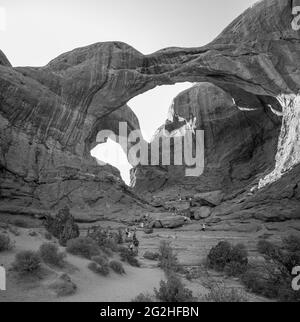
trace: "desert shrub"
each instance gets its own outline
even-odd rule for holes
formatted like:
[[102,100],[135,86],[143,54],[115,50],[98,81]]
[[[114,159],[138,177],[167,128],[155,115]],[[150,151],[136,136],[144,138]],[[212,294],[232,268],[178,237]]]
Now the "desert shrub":
[[103,253],[109,257],[112,257],[113,256],[113,252],[110,248],[106,247],[102,247],[104,246],[100,247],[100,249]]
[[47,232],[44,234],[45,239],[47,240],[51,240],[52,238],[52,237],[51,233]]
[[225,265],[224,272],[229,276],[230,276],[234,277],[242,275],[247,269],[247,264],[245,264],[238,262],[232,261]]
[[245,245],[240,243],[232,247],[230,256],[230,260],[231,262],[235,262],[243,264],[247,264],[248,262],[248,258],[247,260],[248,254],[247,250],[245,246]]
[[156,298],[164,302],[190,302],[194,300],[193,296],[192,291],[186,288],[185,287],[179,277],[178,277],[173,273],[168,276],[167,281],[160,280],[160,287],[158,291],[155,287],[154,291]]
[[198,266],[194,267],[185,268],[183,273],[184,273],[186,279],[190,281],[194,279],[198,279],[203,276],[203,271],[202,267]]
[[63,274],[55,280],[52,284],[50,284],[49,288],[53,290],[56,294],[56,295],[60,297],[64,296],[68,296],[72,295],[76,292],[77,288],[76,284],[72,282],[71,278],[66,274]]
[[242,277],[242,281],[246,287],[248,291],[270,298],[277,298],[279,289],[281,286],[280,279],[278,275],[269,274],[268,269],[258,268],[251,268],[246,271]]
[[159,267],[163,269],[166,272],[172,272],[172,271],[176,272],[179,270],[178,265],[178,259],[176,254],[174,254],[173,250],[169,242],[165,241],[161,241],[159,248]]
[[279,259],[282,256],[280,248],[276,245],[275,245],[268,241],[264,240],[260,240],[257,244],[257,248],[258,252],[265,256],[269,258]]
[[108,249],[109,249],[113,252],[117,252],[118,250],[118,244],[116,240],[114,238],[110,237],[105,241],[105,244],[101,247]]
[[218,285],[212,288],[211,288],[208,294],[204,296],[203,301],[208,302],[246,302],[248,301],[246,296],[244,292],[235,288],[228,288],[224,286],[223,286]]
[[91,227],[88,232],[87,236],[95,241],[100,248],[104,250],[104,249],[108,249],[113,252],[117,252],[118,250],[118,245],[123,241],[119,239],[122,238],[122,233],[110,232],[106,229],[104,229],[98,226],[94,226],[96,227]]
[[236,276],[241,274],[246,271],[248,263],[248,257],[247,259],[248,254],[246,249],[243,244],[239,244],[232,246],[229,242],[223,241],[217,244],[216,246],[211,249],[209,253],[207,258],[207,262],[209,267],[218,271],[225,271],[232,276]]
[[207,262],[209,267],[219,271],[223,271],[226,265],[230,262],[230,258],[231,246],[229,242],[224,241],[220,242],[216,245],[216,246],[211,249],[208,255],[208,260]]
[[152,296],[150,294],[146,293],[147,294],[141,293],[140,294],[135,297],[135,298],[130,301],[133,302],[139,302],[146,303],[153,302]]
[[143,256],[146,259],[151,260],[155,260],[159,259],[159,255],[160,257],[159,253],[154,252],[146,251]]
[[246,287],[251,291],[269,298],[276,299],[283,301],[300,301],[300,293],[292,290],[291,284],[294,277],[291,274],[293,267],[299,265],[300,258],[299,247],[300,244],[299,237],[294,236],[285,237],[280,245],[276,245],[264,240],[259,241],[257,248],[260,253],[264,256],[266,262],[263,268],[259,267],[250,269],[243,275],[242,280]]
[[100,274],[104,276],[107,276],[109,273],[109,266],[108,262],[106,258],[102,256],[94,256],[93,258],[92,256],[92,261],[93,262],[89,263],[88,268],[95,273]]
[[15,257],[15,261],[14,261],[12,266],[13,270],[18,272],[21,273],[33,273],[37,271],[40,267],[41,263],[41,259],[38,253],[33,251],[22,251],[18,253],[17,253]]
[[140,263],[139,262],[134,255],[131,250],[126,247],[121,247],[119,248],[121,260],[125,262],[127,262],[132,266],[136,267],[140,267]]
[[125,274],[125,270],[122,263],[118,261],[114,260],[112,261],[110,261],[109,266],[112,270],[118,274],[121,274],[119,275]]
[[41,245],[39,249],[39,254],[41,258],[45,263],[53,265],[60,267],[62,267],[64,263],[65,254],[61,252],[59,252],[58,248],[55,244],[51,243],[45,243]]
[[28,221],[24,220],[26,219],[19,218],[17,218],[13,220],[12,223],[15,226],[22,228],[28,228],[29,226]]
[[98,255],[100,252],[100,250],[98,246],[95,242],[95,241],[88,237],[77,237],[79,238],[72,239],[67,242],[67,246],[66,248],[67,252],[68,252],[74,255],[77,255],[90,259],[94,256]]
[[69,240],[79,237],[79,228],[75,221],[74,217],[72,216],[68,207],[59,210],[58,214],[55,217],[47,216],[45,223],[45,226],[49,233],[50,233],[59,240],[60,245],[65,246]]
[[289,236],[284,238],[283,241],[283,247],[290,252],[299,252],[300,250],[300,236],[291,235]]
[[13,248],[13,243],[11,241],[10,237],[8,235],[4,234],[0,234],[0,252],[10,250]]

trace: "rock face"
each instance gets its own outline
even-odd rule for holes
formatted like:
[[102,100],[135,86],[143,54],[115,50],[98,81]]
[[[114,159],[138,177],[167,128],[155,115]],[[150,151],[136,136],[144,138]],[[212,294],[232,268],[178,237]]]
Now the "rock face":
[[[0,143],[1,188],[0,212],[37,214],[58,209],[65,205],[70,207],[72,214],[94,218],[100,218],[121,208],[128,207],[132,213],[139,212],[143,207],[135,194],[122,183],[116,170],[109,166],[101,168],[89,153],[96,141],[98,131],[105,129],[115,129],[117,119],[127,121],[132,129],[137,127],[136,119],[126,105],[129,99],[159,85],[186,81],[195,82],[207,82],[214,85],[214,90],[223,91],[224,111],[218,112],[218,106],[210,101],[210,111],[197,108],[194,112],[199,114],[199,121],[209,121],[207,127],[214,131],[212,114],[225,117],[225,127],[217,126],[220,131],[217,136],[208,137],[209,142],[216,144],[215,138],[241,135],[242,141],[236,148],[242,152],[240,168],[237,158],[231,168],[230,164],[236,140],[230,142],[229,156],[218,147],[209,146],[212,154],[215,149],[220,160],[215,159],[213,165],[219,162],[224,173],[211,180],[208,173],[199,185],[201,191],[220,189],[220,178],[246,179],[258,172],[258,168],[269,169],[274,151],[270,146],[271,157],[267,157],[268,153],[259,149],[268,149],[268,144],[258,144],[258,150],[250,145],[257,139],[274,144],[274,133],[278,130],[276,125],[279,121],[269,114],[269,106],[278,111],[275,98],[290,94],[293,105],[300,88],[300,33],[291,29],[291,0],[265,0],[258,3],[247,10],[226,28],[220,36],[206,46],[198,48],[171,48],[162,50],[150,55],[143,55],[128,45],[120,42],[97,43],[93,45],[77,49],[59,56],[42,68],[13,68],[1,51],[0,53]],[[295,140],[291,133],[298,130],[296,121],[293,125],[294,130],[287,131],[287,124],[283,123],[280,136],[281,149],[290,153],[288,170],[298,161]],[[298,114],[283,107],[284,120],[296,119]],[[228,103],[233,99],[239,108],[259,110],[243,114]],[[245,170],[245,164],[250,165],[254,165]],[[227,128],[234,128],[229,133]],[[230,168],[231,174],[226,173]]]
[[4,66],[11,67],[11,65],[9,61],[2,51],[0,49],[0,65]]
[[[257,176],[267,171],[271,172],[274,166],[278,140],[281,124],[281,117],[274,114],[268,106],[273,98],[263,98],[249,97],[247,110],[237,104],[247,96],[242,90],[235,89],[235,91],[227,92],[217,86],[210,83],[200,83],[179,94],[174,100],[169,115],[177,115],[183,119],[188,121],[196,117],[195,130],[204,130],[204,173],[199,177],[186,177],[185,166],[165,166],[146,168],[139,166],[135,171],[136,178],[135,182],[137,191],[143,191],[147,188],[153,190],[176,184],[192,184],[200,191],[209,191],[217,189],[228,191],[243,187],[248,184]],[[281,109],[280,105],[275,99],[272,104],[277,111]],[[162,135],[160,130],[156,136]]]

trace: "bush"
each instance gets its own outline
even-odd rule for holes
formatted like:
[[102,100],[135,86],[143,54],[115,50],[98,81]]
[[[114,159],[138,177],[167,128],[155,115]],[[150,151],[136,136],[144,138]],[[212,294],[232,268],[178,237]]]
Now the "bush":
[[173,272],[171,271],[177,272],[178,270],[178,261],[177,256],[173,253],[173,249],[171,248],[170,243],[165,241],[161,241],[159,248],[159,267],[163,269],[164,271],[169,272]]
[[248,263],[248,257],[247,259],[248,254],[246,248],[243,244],[239,244],[232,246],[229,242],[223,241],[217,244],[216,246],[211,249],[208,255],[207,260],[209,268],[214,269],[218,271],[226,271],[229,275],[233,276],[237,276],[241,274],[246,271]]
[[29,251],[22,251],[18,253],[17,253],[15,257],[15,260],[12,267],[13,269],[14,270],[20,273],[32,273],[36,271],[40,268],[41,263],[41,259],[38,253],[37,252]]
[[219,242],[216,246],[211,249],[208,255],[208,266],[218,271],[223,271],[225,267],[230,261],[231,246],[229,242],[223,241]]
[[52,240],[52,236],[51,233],[47,232],[46,232],[44,236],[46,240]]
[[244,273],[242,277],[242,281],[246,287],[249,291],[266,297],[269,298],[275,298],[278,296],[278,292],[280,287],[278,284],[279,281],[277,277],[274,278],[270,276],[268,270],[264,269],[261,267],[259,268],[252,268],[248,270]]
[[231,302],[246,302],[248,301],[246,295],[240,290],[235,289],[237,288],[227,288],[223,286],[216,286],[212,288],[211,287],[210,292],[202,299],[206,302],[224,302],[222,303]]
[[148,251],[144,253],[143,257],[146,259],[150,260],[154,260],[154,261],[159,259],[159,255],[160,257],[159,253],[156,253]]
[[109,267],[115,272],[120,275],[125,274],[125,270],[121,262],[113,260],[109,263]]
[[39,249],[39,254],[41,258],[45,263],[53,265],[60,267],[62,267],[64,263],[63,259],[64,261],[65,254],[61,252],[59,252],[58,248],[55,244],[49,243],[45,243],[41,245]]
[[168,277],[167,282],[166,282],[162,280],[160,282],[160,286],[159,290],[155,289],[154,290],[155,296],[160,300],[164,302],[190,302],[194,300],[193,296],[192,291],[184,287],[184,286],[179,278],[174,274],[170,274]]
[[98,226],[89,229],[88,234],[87,236],[95,241],[100,248],[104,250],[104,249],[108,249],[111,252],[116,252],[118,249],[118,244],[122,243],[123,241],[121,232],[118,233],[114,232],[110,232],[106,229],[104,229]]
[[99,255],[100,251],[99,247],[98,246],[95,242],[95,241],[88,237],[77,237],[79,238],[72,239],[67,242],[67,246],[66,251],[74,255],[78,255],[88,259],[90,259],[94,256]]
[[102,256],[94,256],[96,257],[92,257],[92,261],[88,266],[89,269],[95,273],[100,274],[104,276],[107,276],[109,273],[109,266],[108,262],[106,258]]
[[140,267],[140,263],[139,262],[135,257],[131,250],[126,247],[121,247],[119,248],[121,260],[127,262],[132,266],[136,267]]
[[245,264],[238,262],[233,261],[226,264],[226,265],[224,269],[225,273],[229,276],[235,277],[240,276],[245,272],[246,272],[248,266]]
[[111,237],[109,237],[105,242],[105,244],[100,248],[104,248],[110,250],[112,252],[117,252],[118,250],[118,243]]
[[295,236],[290,236],[282,240],[282,245],[276,245],[264,240],[259,241],[257,247],[260,253],[264,256],[266,263],[262,270],[262,267],[256,268],[251,268],[243,275],[242,280],[246,287],[251,291],[269,298],[276,299],[283,301],[300,301],[300,293],[292,290],[291,285],[294,276],[291,275],[293,267],[299,265],[300,259],[300,255],[299,251],[300,247],[300,238]]
[[13,248],[13,245],[9,236],[5,234],[0,234],[0,252],[10,250]]
[[65,246],[66,246],[68,240],[74,239],[78,237],[79,237],[79,228],[75,221],[74,217],[72,216],[68,207],[59,210],[58,214],[53,218],[49,215],[46,219],[45,226],[49,233],[50,233],[59,240],[60,245]]
[[152,300],[152,296],[150,294],[146,293],[147,294],[141,293],[133,299],[132,300],[131,302],[139,302],[146,303],[153,302]]
[[277,258],[277,259],[281,257],[281,252],[279,247],[273,244],[268,241],[264,240],[260,240],[257,244],[257,248],[258,252],[265,256],[269,258]]
[[77,288],[76,284],[72,282],[71,278],[66,274],[63,274],[55,280],[49,287],[51,289],[53,289],[57,296],[61,297],[62,296],[68,296],[72,295],[76,292]]
[[283,239],[283,242],[284,248],[291,252],[296,252],[300,251],[300,236],[291,235]]

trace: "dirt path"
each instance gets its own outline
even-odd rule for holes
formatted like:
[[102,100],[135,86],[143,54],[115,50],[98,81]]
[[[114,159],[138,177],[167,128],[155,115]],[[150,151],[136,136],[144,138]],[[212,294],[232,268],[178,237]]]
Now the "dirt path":
[[[72,280],[78,287],[77,291],[73,296],[56,298],[45,286],[60,273],[59,272],[46,278],[46,279],[37,284],[31,285],[27,283],[17,282],[8,273],[7,284],[7,291],[0,293],[0,302],[7,301],[72,301],[81,302],[88,301],[97,302],[112,301],[117,302],[126,301],[130,301],[140,293],[152,292],[154,287],[158,287],[160,279],[164,279],[164,273],[159,268],[150,266],[146,267],[137,268],[124,264],[126,275],[120,275],[110,272],[109,276],[105,277],[100,276],[90,271],[87,267],[89,261],[83,258],[67,254],[67,262],[76,268],[69,274]],[[0,264],[2,264],[8,269],[13,261],[16,253],[21,250],[37,250],[42,243],[47,241],[41,235],[30,237],[27,229],[20,229],[21,234],[18,236],[9,235],[16,242],[14,250],[0,254]]]

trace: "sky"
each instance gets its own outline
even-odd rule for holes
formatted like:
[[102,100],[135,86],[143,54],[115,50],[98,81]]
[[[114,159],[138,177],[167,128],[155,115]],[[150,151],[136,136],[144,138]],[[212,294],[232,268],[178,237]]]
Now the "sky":
[[[58,55],[70,50],[97,42],[108,41],[124,41],[146,55],[163,48],[176,46],[181,47],[196,47],[204,45],[211,41],[234,19],[258,0],[127,0],[0,0],[0,48],[6,55],[13,66],[43,66]],[[173,98],[192,84],[185,83],[158,87],[131,100],[128,104],[138,116],[143,134],[147,140],[151,138],[157,128],[162,125],[167,117],[167,112]],[[129,183],[128,165],[122,166],[121,161],[116,160],[115,153],[120,148],[109,143],[110,147],[107,151],[113,151],[112,156],[104,160],[104,147],[98,147],[92,152],[96,157],[117,166],[121,170],[123,179]],[[123,156],[118,157],[125,162]]]

